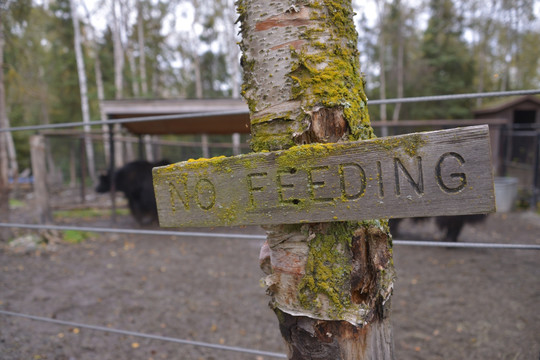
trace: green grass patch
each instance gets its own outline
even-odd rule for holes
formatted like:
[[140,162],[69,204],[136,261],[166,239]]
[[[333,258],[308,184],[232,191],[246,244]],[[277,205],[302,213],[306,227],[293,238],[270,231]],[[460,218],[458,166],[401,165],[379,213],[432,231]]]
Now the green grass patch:
[[25,203],[23,201],[16,199],[9,199],[9,207],[12,208],[10,209],[21,208],[25,206]]
[[[103,209],[89,208],[87,209],[61,210],[55,211],[54,210],[53,215],[55,217],[67,219],[87,219],[105,217],[111,215],[111,209]],[[129,215],[129,209],[116,209],[116,215]]]
[[77,244],[81,243],[86,240],[91,238],[96,235],[96,233],[84,231],[72,230],[66,230],[64,231],[63,232],[63,240],[66,242],[73,244]]

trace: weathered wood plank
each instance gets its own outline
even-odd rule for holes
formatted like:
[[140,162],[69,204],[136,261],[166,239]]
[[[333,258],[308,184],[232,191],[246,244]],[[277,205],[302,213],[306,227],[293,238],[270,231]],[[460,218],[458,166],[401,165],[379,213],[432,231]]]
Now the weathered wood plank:
[[184,226],[209,226],[342,221],[387,218],[486,213],[495,211],[495,204],[488,129],[485,125],[345,143],[304,145],[282,151],[187,161],[153,169],[154,185],[161,226],[177,227]]

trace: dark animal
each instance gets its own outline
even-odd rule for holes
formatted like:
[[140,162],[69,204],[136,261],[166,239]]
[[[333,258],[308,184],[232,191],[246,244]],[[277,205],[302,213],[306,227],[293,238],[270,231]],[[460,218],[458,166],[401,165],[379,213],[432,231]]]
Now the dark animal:
[[[119,191],[123,192],[128,201],[129,208],[132,215],[140,225],[146,225],[157,222],[157,209],[153,187],[152,176],[152,168],[158,166],[169,164],[168,160],[162,160],[156,163],[152,163],[142,160],[128,163],[114,173],[114,181],[115,191]],[[111,178],[110,173],[99,176],[99,182],[95,190],[99,193],[109,192],[111,189]]]
[[[447,216],[441,216],[435,217],[435,222],[439,230],[444,231],[444,241],[451,242],[457,242],[460,233],[465,224],[472,224],[484,222],[487,216],[487,215],[479,214],[481,215],[469,215]],[[390,230],[392,234],[398,234],[398,225],[404,219],[390,219],[389,222]],[[413,218],[413,222],[421,222],[430,218],[425,217],[418,218]]]

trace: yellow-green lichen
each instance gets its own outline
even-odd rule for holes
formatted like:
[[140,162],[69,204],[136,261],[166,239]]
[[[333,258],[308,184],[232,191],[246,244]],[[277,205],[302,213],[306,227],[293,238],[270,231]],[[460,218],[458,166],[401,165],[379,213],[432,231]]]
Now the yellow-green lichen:
[[[298,50],[292,48],[291,52],[295,60],[288,77],[293,81],[292,94],[293,99],[301,100],[304,108],[310,109],[319,106],[330,108],[341,107],[345,118],[349,126],[352,140],[373,138],[373,132],[369,124],[369,117],[366,106],[367,100],[364,90],[364,84],[360,68],[356,44],[357,34],[352,20],[353,12],[349,1],[337,0],[325,0],[320,2],[308,4],[313,10],[314,23],[319,24],[320,28],[311,27],[302,35],[308,42],[308,46]],[[316,48],[316,53],[307,49]],[[321,41],[323,36],[328,37]]]
[[385,149],[391,151],[398,150],[398,149],[404,152],[408,155],[412,157],[417,155],[419,149],[423,147],[427,142],[421,134],[412,134],[407,136],[399,137],[381,138],[376,140],[376,144],[380,145]]
[[348,222],[335,222],[328,225],[325,232],[314,232],[314,238],[308,242],[309,251],[305,269],[305,274],[299,283],[298,294],[298,299],[301,306],[312,311],[319,312],[323,310],[320,296],[326,297],[331,307],[326,310],[330,316],[337,318],[351,305],[350,288],[350,278],[352,267],[350,249],[354,229]]

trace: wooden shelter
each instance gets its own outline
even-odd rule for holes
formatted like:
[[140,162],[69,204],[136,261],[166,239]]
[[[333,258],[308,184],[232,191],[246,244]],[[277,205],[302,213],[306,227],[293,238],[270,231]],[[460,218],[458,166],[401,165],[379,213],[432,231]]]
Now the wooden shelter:
[[132,134],[140,135],[187,134],[219,134],[250,133],[249,111],[245,101],[241,99],[181,99],[167,100],[145,99],[130,99],[128,100],[109,100],[101,102],[103,109],[108,119],[142,118],[154,116],[179,115],[179,118],[169,117],[165,120],[153,120],[132,122],[121,124]]
[[502,133],[500,151],[496,154],[502,165],[500,175],[517,177],[521,187],[530,191],[532,195],[530,203],[534,207],[540,197],[540,96],[527,95],[510,99],[505,102],[495,103],[474,111],[475,119],[498,118],[503,119],[505,126]]
[[524,127],[533,128],[533,124],[540,125],[540,97],[531,95],[528,95],[515,98],[509,101],[496,103],[476,110],[474,112],[475,119],[485,119],[496,118],[505,119],[508,126],[518,125],[518,127],[523,127],[519,125],[524,125]]

